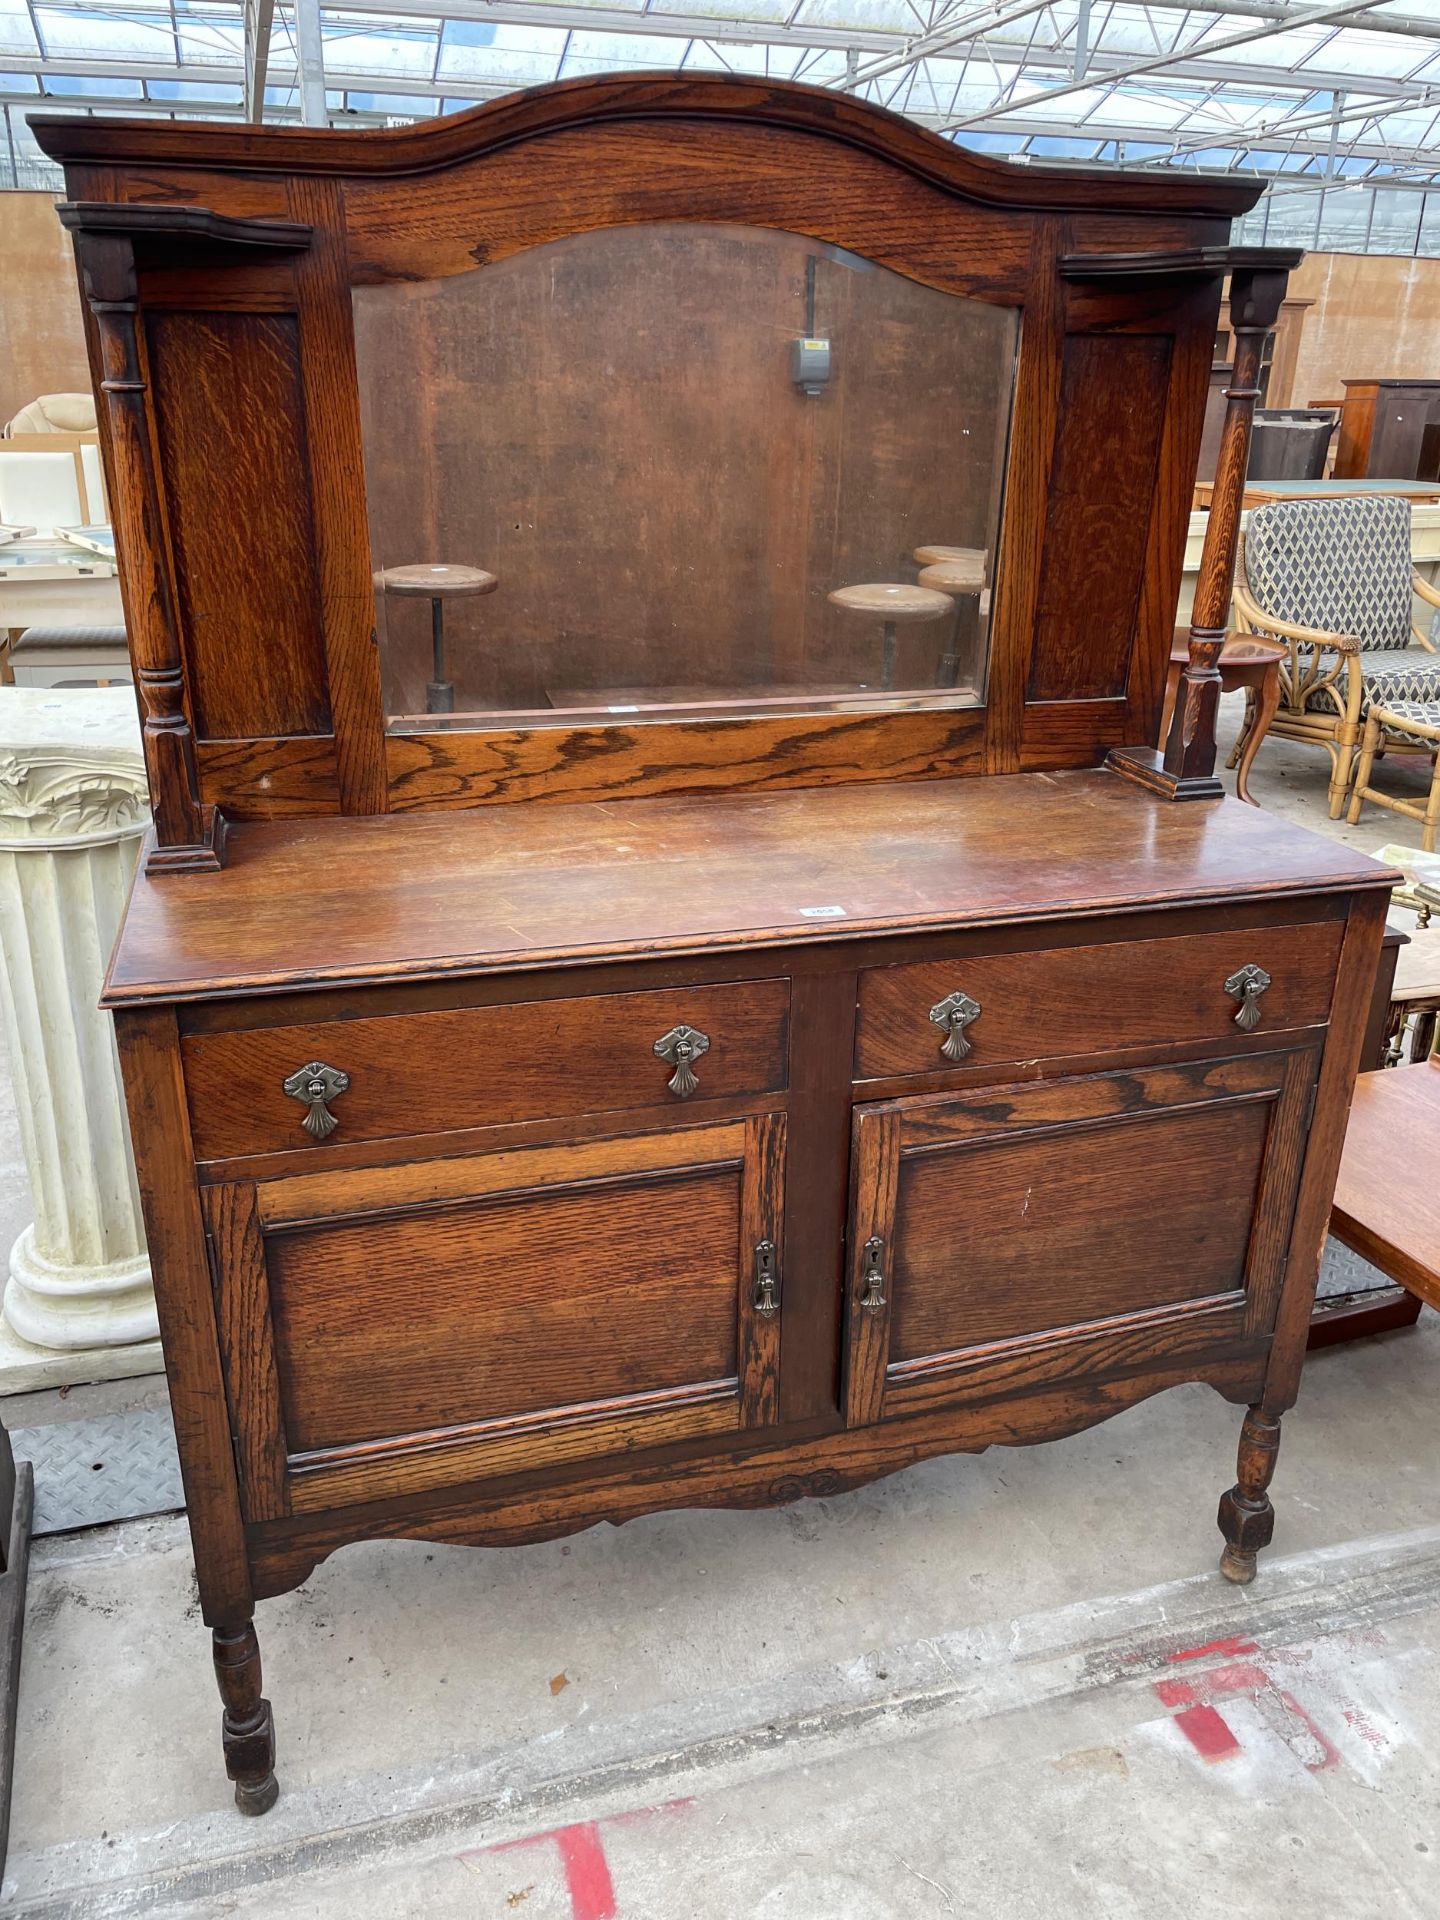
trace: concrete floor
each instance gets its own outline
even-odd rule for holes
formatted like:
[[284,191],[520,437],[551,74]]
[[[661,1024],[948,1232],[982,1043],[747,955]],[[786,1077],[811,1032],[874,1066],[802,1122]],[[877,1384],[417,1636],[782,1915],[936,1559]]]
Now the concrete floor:
[[[37,1541],[32,1566],[10,1857],[0,1912],[28,1916],[435,1916],[525,1915],[527,1920],[897,1920],[954,1914],[1000,1920],[1309,1914],[1440,1917],[1440,1450],[1434,1437],[1440,1320],[1428,1313],[1415,1330],[1314,1356],[1276,1474],[1277,1540],[1249,1591],[1218,1580],[1214,1500],[1231,1478],[1240,1413],[1201,1386],[1179,1389],[1066,1442],[930,1462],[856,1493],[767,1513],[679,1512],[505,1553],[390,1543],[347,1548],[292,1594],[261,1604],[258,1623],[280,1743],[281,1803],[250,1823],[230,1808],[219,1753],[219,1718],[182,1520],[163,1518]],[[1252,788],[1274,810],[1323,825],[1324,756],[1277,743],[1263,750]],[[7,1425],[155,1402],[160,1384],[141,1380],[0,1404]],[[1341,836],[1363,847],[1413,838],[1404,819],[1375,811]]]

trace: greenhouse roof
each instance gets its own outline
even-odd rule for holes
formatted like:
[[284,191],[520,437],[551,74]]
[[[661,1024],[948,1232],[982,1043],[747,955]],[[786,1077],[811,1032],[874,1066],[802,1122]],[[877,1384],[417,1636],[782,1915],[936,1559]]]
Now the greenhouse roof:
[[55,176],[27,133],[25,112],[65,110],[384,124],[455,111],[512,90],[572,76],[630,70],[735,71],[851,90],[975,147],[1020,159],[1245,169],[1276,178],[1259,217],[1287,237],[1315,240],[1306,225],[1363,211],[1366,236],[1397,207],[1440,247],[1440,0],[1406,0],[1403,6],[1224,0],[1200,9],[1176,0],[1002,0],[980,7],[957,0],[610,0],[351,0],[343,7],[293,0],[0,0],[0,101],[5,102],[12,183],[51,184]]

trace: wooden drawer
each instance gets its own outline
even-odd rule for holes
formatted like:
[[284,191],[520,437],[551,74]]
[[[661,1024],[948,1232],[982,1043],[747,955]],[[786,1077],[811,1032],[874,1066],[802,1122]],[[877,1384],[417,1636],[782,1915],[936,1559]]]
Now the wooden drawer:
[[[314,1138],[304,1125],[310,1108],[284,1091],[285,1080],[313,1061],[327,1064],[348,1077],[348,1087],[333,1099],[334,1143],[401,1134],[440,1132],[673,1103],[678,1113],[701,1106],[707,1098],[769,1094],[787,1084],[789,984],[783,979],[365,1018],[327,1023],[188,1035],[182,1043],[195,1153],[201,1160],[304,1147]],[[708,1036],[708,1050],[694,1061],[695,1090],[685,1099],[667,1091],[674,1067],[654,1051],[656,1041],[683,1024]]]
[[[1321,1024],[1327,1020],[1343,924],[1338,920],[1023,952],[998,953],[870,970],[860,980],[855,1072],[860,1079],[985,1068],[1030,1060],[1158,1048],[1169,1044],[1232,1040],[1248,1029],[1260,1034]],[[964,994],[979,1009],[961,1034],[969,1050],[956,1060],[942,1053],[948,1034],[930,1015],[953,994]],[[1252,963],[1270,976],[1270,985],[1253,1001],[1254,1029],[1236,1026],[1241,1003],[1226,990],[1227,980]]]

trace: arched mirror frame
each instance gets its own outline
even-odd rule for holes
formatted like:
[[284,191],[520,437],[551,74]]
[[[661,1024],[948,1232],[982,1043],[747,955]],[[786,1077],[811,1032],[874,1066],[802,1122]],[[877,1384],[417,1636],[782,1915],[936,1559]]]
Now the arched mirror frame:
[[[1017,168],[985,160],[882,111],[825,90],[715,78],[658,76],[560,84],[418,128],[351,134],[52,119],[36,126],[43,146],[65,159],[98,372],[140,397],[111,396],[108,459],[136,507],[119,538],[131,555],[131,625],[147,691],[152,780],[195,789],[162,812],[162,840],[196,840],[204,807],[239,819],[779,786],[1097,765],[1111,746],[1153,739],[1176,596],[1223,268],[1195,264],[1256,196],[1245,183]],[[573,234],[653,220],[770,226],[856,253],[924,285],[1020,309],[1020,341],[991,622],[988,699],[978,707],[388,736],[376,659],[351,302],[353,286],[458,273]],[[1088,273],[1087,259],[1149,255],[1132,277]]]

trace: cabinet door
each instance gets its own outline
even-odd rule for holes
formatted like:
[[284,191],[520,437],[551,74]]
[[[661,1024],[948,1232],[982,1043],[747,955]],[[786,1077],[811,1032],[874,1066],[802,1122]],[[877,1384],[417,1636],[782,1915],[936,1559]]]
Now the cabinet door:
[[855,1110],[848,1279],[845,1419],[856,1426],[961,1398],[1087,1372],[1125,1372],[1163,1355],[1214,1352],[1241,1337],[1262,1336],[1273,1324],[1298,1176],[1316,1055],[1306,1050],[1206,1064],[1110,1074],[874,1105]]
[[781,1334],[781,1236],[785,1118],[770,1113],[725,1124],[208,1188],[205,1197],[217,1286],[222,1345],[248,1515],[266,1519],[775,1421]]

